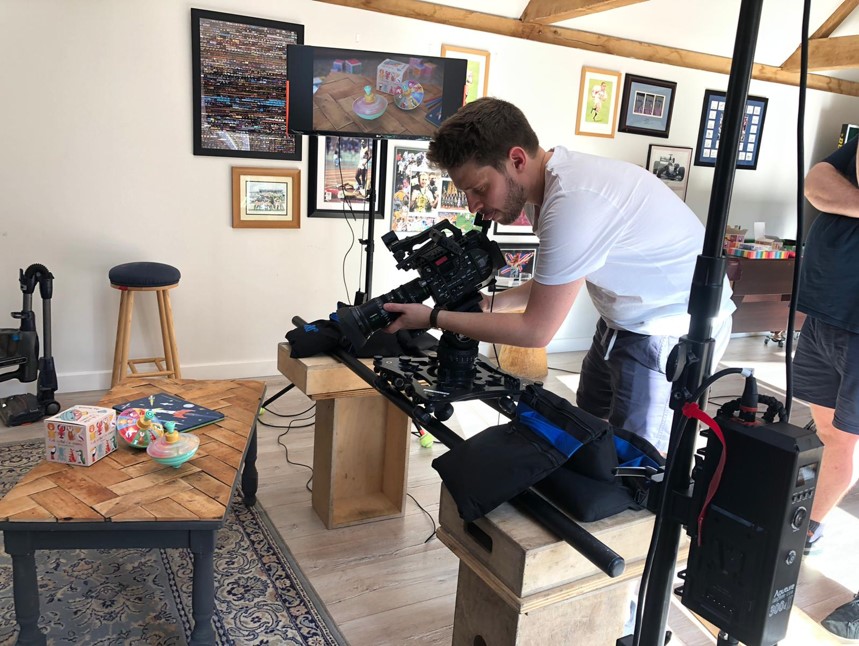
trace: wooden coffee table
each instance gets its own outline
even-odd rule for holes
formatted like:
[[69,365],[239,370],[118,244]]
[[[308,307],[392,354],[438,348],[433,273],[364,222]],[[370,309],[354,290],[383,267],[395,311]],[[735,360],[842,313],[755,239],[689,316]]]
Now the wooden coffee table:
[[256,419],[266,386],[259,381],[205,381],[150,379],[126,380],[108,392],[99,404],[106,407],[162,392],[223,412],[225,419],[193,431],[202,441],[194,458],[177,468],[167,467],[150,459],[145,451],[129,447],[120,439],[118,450],[88,467],[40,462],[0,502],[0,528],[4,533],[5,549],[13,561],[13,589],[16,617],[20,627],[18,644],[46,644],[46,636],[38,629],[39,601],[34,551],[41,549],[116,548],[189,548],[193,554],[193,586],[192,597],[194,624],[190,644],[214,644],[214,633],[211,620],[214,612],[214,580],[213,555],[217,530],[224,525],[227,510],[241,472],[241,486],[246,505],[254,505],[257,488],[256,453]]

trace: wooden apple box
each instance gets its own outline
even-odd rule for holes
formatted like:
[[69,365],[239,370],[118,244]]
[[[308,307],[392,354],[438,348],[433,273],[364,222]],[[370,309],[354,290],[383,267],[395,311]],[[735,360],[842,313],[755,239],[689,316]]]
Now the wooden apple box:
[[625,571],[618,577],[610,578],[568,544],[509,504],[503,504],[483,518],[470,522],[463,521],[449,492],[442,486],[439,514],[439,538],[460,560],[453,634],[453,646],[483,643],[499,646],[534,644],[612,644],[622,635],[635,585],[641,575],[654,524],[654,515],[646,511],[626,511],[601,521],[580,524],[625,559]]

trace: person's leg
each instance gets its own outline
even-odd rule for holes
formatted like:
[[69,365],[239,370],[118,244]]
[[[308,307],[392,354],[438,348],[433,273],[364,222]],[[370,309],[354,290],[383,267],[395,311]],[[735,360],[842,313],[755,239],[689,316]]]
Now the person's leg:
[[818,436],[824,445],[824,453],[811,514],[812,519],[820,523],[824,522],[827,515],[834,509],[844,496],[856,483],[859,478],[859,435],[842,431],[833,425],[835,410],[831,408],[810,404],[812,415]]
[[576,395],[576,405],[583,410],[602,419],[607,419],[611,410],[612,398],[612,389],[611,378],[607,363],[604,357],[614,331],[608,329],[604,320],[600,319],[597,323],[596,329],[591,346],[584,359],[582,365],[579,384]]

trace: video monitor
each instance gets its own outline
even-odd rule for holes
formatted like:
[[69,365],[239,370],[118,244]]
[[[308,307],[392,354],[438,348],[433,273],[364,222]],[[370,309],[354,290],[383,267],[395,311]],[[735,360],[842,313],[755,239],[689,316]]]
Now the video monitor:
[[405,139],[430,139],[441,122],[463,106],[467,61],[460,59],[298,45],[288,45],[287,50],[288,104],[288,128],[291,133]]

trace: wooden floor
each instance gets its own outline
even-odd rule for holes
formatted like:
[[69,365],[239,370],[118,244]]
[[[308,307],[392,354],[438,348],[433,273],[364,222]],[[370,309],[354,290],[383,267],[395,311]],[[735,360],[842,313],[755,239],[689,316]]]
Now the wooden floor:
[[[409,466],[408,502],[405,517],[328,531],[311,508],[310,469],[286,461],[312,465],[313,432],[309,414],[280,418],[273,412],[292,415],[310,409],[313,403],[295,388],[276,401],[261,421],[293,429],[258,426],[260,485],[258,498],[351,646],[426,644],[451,644],[458,560],[435,537],[427,542],[437,518],[440,479],[429,463],[446,449],[440,443],[426,450],[413,440]],[[809,636],[818,628],[815,624],[837,606],[850,600],[859,586],[859,555],[855,549],[859,526],[859,488],[854,488],[834,513],[827,526],[825,549],[820,556],[805,557],[795,605],[811,619],[805,624],[794,616],[786,644],[840,643]],[[764,346],[762,337],[733,338],[723,361],[730,365],[753,366],[759,379],[773,385],[776,394],[783,395],[785,351],[772,344]],[[668,622],[675,635],[672,644],[694,646],[716,643],[714,637],[677,604],[672,604]],[[572,399],[577,375],[555,369],[578,371],[583,353],[549,354],[550,375],[545,384],[552,390]],[[480,403],[460,404],[448,425],[467,436],[497,422],[497,415]],[[742,393],[742,378],[731,376],[718,382],[711,391],[710,400],[717,405]],[[0,430],[0,442],[40,435],[40,425]],[[62,405],[96,402],[102,393],[63,394]],[[792,423],[802,426],[809,418],[807,406],[794,401]],[[288,383],[282,377],[268,379],[270,396]],[[433,520],[417,506],[421,504]]]

